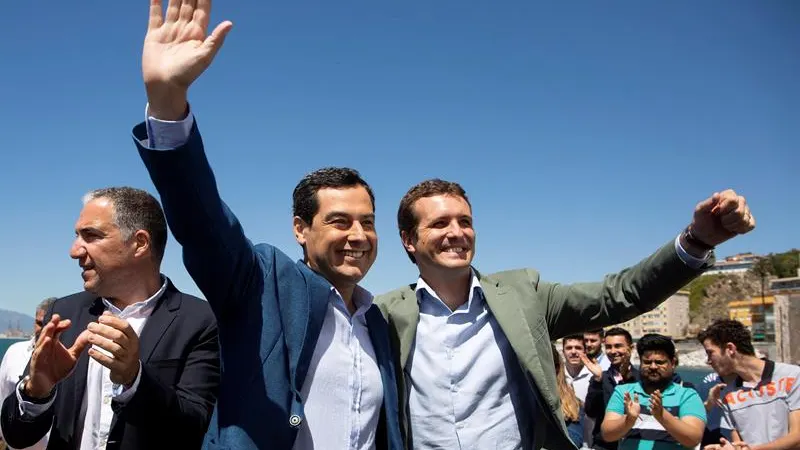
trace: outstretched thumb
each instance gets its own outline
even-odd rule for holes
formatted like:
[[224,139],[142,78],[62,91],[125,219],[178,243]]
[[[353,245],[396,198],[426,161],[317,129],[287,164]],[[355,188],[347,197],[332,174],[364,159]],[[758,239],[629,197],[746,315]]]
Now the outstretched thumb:
[[73,345],[69,350],[70,354],[76,358],[85,350],[89,343],[89,337],[91,333],[89,330],[84,330],[78,337]]
[[222,46],[227,35],[234,25],[229,21],[224,21],[218,25],[206,39],[203,43],[209,53],[210,58],[213,59],[216,55],[216,54]]

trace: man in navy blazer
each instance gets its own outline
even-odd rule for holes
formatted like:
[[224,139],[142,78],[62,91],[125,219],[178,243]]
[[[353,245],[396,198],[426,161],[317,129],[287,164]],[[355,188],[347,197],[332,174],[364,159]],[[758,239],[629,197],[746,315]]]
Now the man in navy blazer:
[[134,140],[163,203],[170,229],[183,248],[185,266],[214,309],[220,332],[222,367],[220,395],[203,447],[208,448],[262,449],[402,449],[399,426],[397,394],[387,326],[371,295],[358,285],[373,263],[377,253],[373,193],[365,181],[353,169],[331,168],[315,171],[301,180],[293,194],[293,234],[303,250],[303,260],[295,262],[270,244],[253,245],[246,237],[240,223],[220,197],[194,117],[188,110],[187,88],[210,64],[232,24],[224,21],[206,38],[210,9],[210,2],[170,0],[165,16],[159,0],[151,0],[149,25],[143,49],[142,68],[149,103],[145,122],[133,128]]

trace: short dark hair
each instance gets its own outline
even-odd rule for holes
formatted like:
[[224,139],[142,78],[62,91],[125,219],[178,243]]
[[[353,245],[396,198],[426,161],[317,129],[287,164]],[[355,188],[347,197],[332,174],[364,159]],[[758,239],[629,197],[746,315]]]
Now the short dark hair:
[[715,321],[698,335],[698,341],[702,344],[707,340],[711,341],[715,346],[723,347],[728,343],[732,343],[740,353],[750,356],[755,356],[755,352],[750,331],[740,321],[729,319],[720,319]]
[[[447,195],[463,198],[471,210],[471,205],[465,191],[458,183],[437,179],[430,179],[421,182],[411,187],[401,200],[397,214],[398,227],[401,237],[404,231],[408,236],[415,237],[419,219],[414,212],[413,206],[418,199],[442,195]],[[407,253],[411,261],[416,264],[415,258],[408,250]]]
[[129,239],[137,230],[145,230],[151,237],[152,253],[155,258],[156,262],[160,263],[164,255],[168,236],[166,219],[160,204],[156,198],[144,190],[124,186],[98,189],[91,191],[84,196],[84,204],[96,199],[105,198],[111,201],[113,208],[113,219],[115,224],[120,230],[124,239]]
[[320,189],[329,188],[340,189],[361,186],[368,192],[374,212],[375,206],[375,201],[372,189],[356,170],[344,167],[327,167],[313,171],[302,178],[293,190],[293,215],[303,220],[306,224],[311,225],[314,217],[319,209],[319,204],[317,193]]
[[596,329],[585,331],[584,334],[598,334],[602,340],[605,336],[604,337],[605,333],[604,329],[600,328],[598,329]]
[[581,334],[572,334],[562,338],[562,348],[566,343],[566,341],[571,340],[577,340],[583,343],[583,335]]
[[668,356],[671,361],[675,362],[676,352],[674,342],[668,337],[660,334],[650,333],[642,336],[638,341],[636,345],[637,352],[640,358],[648,351],[655,351],[662,352]]
[[624,336],[628,344],[631,345],[633,344],[633,340],[631,335],[628,331],[623,328],[619,327],[613,327],[605,331],[604,339],[610,336]]

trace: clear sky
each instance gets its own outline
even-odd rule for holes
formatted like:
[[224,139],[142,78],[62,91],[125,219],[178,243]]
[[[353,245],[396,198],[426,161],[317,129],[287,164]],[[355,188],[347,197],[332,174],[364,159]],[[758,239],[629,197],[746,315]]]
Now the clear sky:
[[[189,94],[223,197],[239,216],[251,240],[273,243],[295,258],[301,254],[291,235],[291,190],[304,173],[325,165],[347,165],[359,169],[377,193],[379,258],[362,284],[378,293],[415,280],[417,273],[400,246],[395,219],[397,204],[410,185],[432,176],[461,182],[472,199],[478,237],[476,266],[484,272],[528,266],[540,269],[543,279],[563,282],[590,281],[634,263],[677,234],[689,221],[695,204],[717,190],[732,187],[747,197],[759,224],[756,230],[717,249],[722,256],[742,251],[776,252],[799,246],[800,205],[797,176],[800,158],[800,3],[793,1],[552,2],[435,0],[436,1],[216,1],[212,24],[229,18],[235,25],[213,66]],[[84,192],[109,185],[131,185],[155,192],[130,138],[130,129],[144,117],[145,98],[140,73],[140,51],[147,20],[146,0],[106,2],[7,2],[0,22],[5,38],[0,40],[2,101],[2,149],[0,245],[0,307],[30,313],[40,299],[81,290],[80,269],[67,255]],[[179,246],[171,237],[163,269],[183,291],[200,294],[182,266]]]

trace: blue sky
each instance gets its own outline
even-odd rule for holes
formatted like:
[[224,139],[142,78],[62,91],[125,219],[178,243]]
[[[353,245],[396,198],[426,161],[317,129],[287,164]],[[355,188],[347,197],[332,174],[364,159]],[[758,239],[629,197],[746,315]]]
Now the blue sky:
[[[483,272],[527,266],[540,269],[543,279],[563,282],[590,281],[634,263],[677,234],[689,222],[694,204],[716,191],[730,186],[748,198],[759,224],[754,232],[719,247],[718,254],[783,251],[798,246],[797,170],[800,165],[800,4],[792,1],[557,2],[440,0],[408,2],[329,1],[281,2],[242,0],[214,4],[213,24],[228,18],[235,25],[215,63],[189,93],[222,193],[254,241],[273,243],[295,258],[301,255],[291,235],[291,190],[306,172],[328,164],[358,168],[376,191],[380,257],[362,284],[378,293],[414,280],[417,273],[401,249],[394,219],[399,199],[412,184],[432,176],[461,182],[472,199],[478,238],[476,264]],[[42,297],[64,295],[82,289],[79,267],[67,256],[82,196],[89,189],[112,185],[130,185],[154,191],[129,135],[132,127],[143,118],[145,102],[140,69],[140,51],[147,20],[147,1],[113,2],[10,2],[0,20],[6,39],[0,39],[3,135],[0,239],[0,307],[28,313]],[[181,289],[199,294],[181,264],[179,245],[171,238],[163,269]]]

